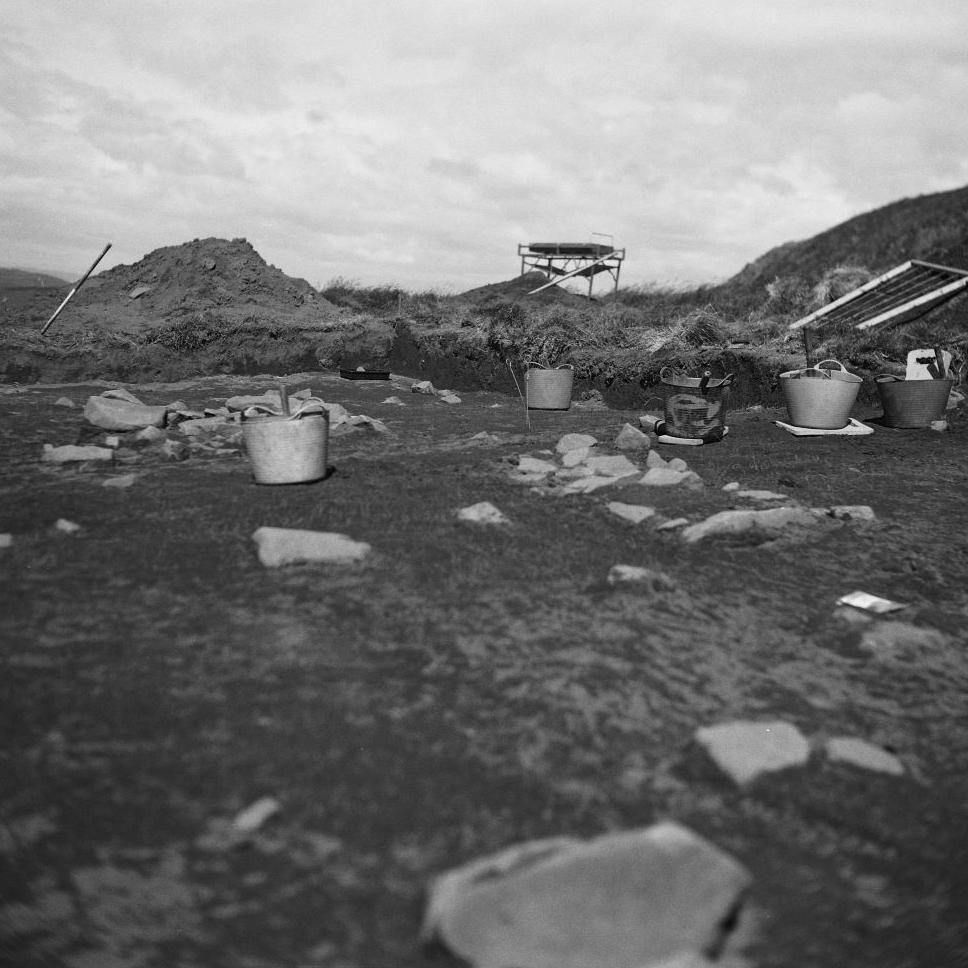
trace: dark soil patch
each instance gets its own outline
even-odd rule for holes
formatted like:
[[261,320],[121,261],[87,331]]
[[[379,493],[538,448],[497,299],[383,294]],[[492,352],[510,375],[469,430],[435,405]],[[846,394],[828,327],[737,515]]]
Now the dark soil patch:
[[[722,443],[679,452],[707,483],[700,492],[629,487],[570,497],[535,493],[507,478],[511,460],[551,447],[564,431],[591,432],[606,444],[636,412],[583,409],[532,414],[530,430],[517,400],[494,393],[467,394],[458,406],[408,392],[407,381],[365,383],[310,372],[289,382],[388,423],[390,437],[362,431],[331,440],[332,475],[320,484],[260,488],[240,452],[219,452],[169,465],[147,455],[113,466],[42,464],[41,447],[86,438],[78,411],[53,405],[64,394],[80,405],[105,385],[16,387],[0,395],[0,446],[4,455],[0,531],[13,539],[0,553],[0,714],[6,782],[0,794],[0,945],[14,964],[346,965],[385,968],[449,964],[417,943],[424,888],[435,872],[525,838],[625,829],[668,817],[685,823],[739,857],[754,873],[755,965],[957,965],[968,959],[963,805],[968,799],[968,677],[963,630],[968,615],[967,424],[959,414],[948,433],[878,430],[872,437],[795,439],[773,425],[770,411],[737,412]],[[609,500],[655,505],[663,516],[697,519],[741,501],[720,488],[729,481],[782,491],[804,505],[870,504],[875,523],[837,522],[813,535],[764,545],[722,540],[693,546],[647,522],[635,527],[607,510]],[[736,718],[793,721],[818,747],[807,767],[769,775],[741,791],[714,769],[692,742],[696,728]],[[356,566],[261,567],[250,535],[262,524],[339,532],[372,544],[372,555]],[[267,390],[271,378],[211,378],[131,387],[145,402],[214,406],[235,393]],[[827,761],[819,747],[830,736],[855,736],[896,751],[907,771],[898,778]],[[857,625],[834,608],[837,597],[857,587],[908,604],[898,618]],[[261,796],[277,796],[283,809],[246,844],[231,847],[220,833],[227,819]],[[677,590],[666,594],[604,581],[615,563],[645,566],[669,574]],[[513,522],[505,528],[470,527],[455,520],[456,509],[487,499]],[[104,487],[106,478],[135,472],[131,488]],[[58,518],[81,525],[73,535],[55,529]]]

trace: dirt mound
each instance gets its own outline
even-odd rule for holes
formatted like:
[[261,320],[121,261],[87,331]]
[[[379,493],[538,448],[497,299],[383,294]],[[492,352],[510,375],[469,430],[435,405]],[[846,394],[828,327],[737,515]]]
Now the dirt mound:
[[135,333],[186,318],[203,318],[208,322],[233,322],[253,318],[309,325],[338,311],[305,280],[290,277],[274,266],[268,265],[246,239],[206,238],[155,250],[133,265],[120,265],[90,278],[55,323],[58,328],[100,328]]
[[490,284],[464,292],[459,297],[480,306],[502,301],[516,301],[524,299],[540,303],[560,303],[565,305],[588,306],[588,299],[556,285],[532,295],[532,290],[548,283],[548,278],[543,272],[532,271],[506,281]]

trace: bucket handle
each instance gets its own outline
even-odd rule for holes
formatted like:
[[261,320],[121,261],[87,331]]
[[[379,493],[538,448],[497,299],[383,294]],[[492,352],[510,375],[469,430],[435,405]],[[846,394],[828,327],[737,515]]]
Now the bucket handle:
[[844,372],[848,372],[842,363],[835,359],[826,359],[820,361],[811,368],[811,369],[823,372],[825,377],[829,379],[832,367],[826,367],[822,364],[829,363],[836,364],[836,368]]
[[[329,413],[322,399],[314,397],[309,397],[302,401],[297,409],[288,415],[287,419],[291,421],[300,420],[303,416],[316,415],[323,415],[328,421]],[[244,419],[263,414],[271,416],[284,416],[278,409],[262,404],[255,404],[243,410],[242,417]]]
[[574,367],[571,363],[562,364],[556,367],[551,367],[553,366],[543,364],[538,361],[528,359],[524,361],[525,367],[526,369],[531,368],[538,368],[551,370],[558,369],[574,369]]

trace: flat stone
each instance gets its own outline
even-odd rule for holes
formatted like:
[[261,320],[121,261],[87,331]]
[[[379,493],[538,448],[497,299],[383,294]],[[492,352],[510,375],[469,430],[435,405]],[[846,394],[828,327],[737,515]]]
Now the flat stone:
[[870,506],[862,505],[849,505],[847,506],[833,506],[827,509],[816,509],[819,513],[823,513],[836,519],[846,520],[869,521],[876,520],[876,514]]
[[70,398],[64,397],[59,397],[55,402],[55,406],[70,408],[75,408],[75,403]]
[[738,908],[753,879],[738,861],[683,826],[666,821],[644,829],[608,834],[584,842],[562,836],[517,845],[438,876],[430,887],[422,930],[424,941],[438,940],[463,960],[479,968],[639,968],[702,963],[701,952],[727,948],[729,915]]
[[430,381],[419,381],[411,384],[411,392],[429,395],[436,395],[437,391]]
[[156,427],[146,427],[134,434],[134,440],[139,441],[155,442],[161,440],[166,437],[164,430]]
[[618,564],[611,567],[607,576],[607,582],[611,585],[626,583],[632,583],[642,585],[654,592],[663,592],[674,591],[677,587],[676,582],[666,574],[647,567]]
[[834,761],[845,762],[866,769],[900,776],[905,772],[903,764],[896,756],[881,748],[858,738],[836,737],[826,741],[826,751],[829,758]]
[[636,524],[642,521],[652,517],[657,513],[655,508],[646,506],[635,505],[619,502],[610,502],[607,506],[608,510],[617,515]]
[[136,474],[125,474],[105,479],[102,486],[123,489],[132,486],[136,480]]
[[251,535],[258,546],[259,562],[268,567],[275,567],[298,562],[315,562],[348,563],[360,560],[370,552],[371,546],[367,543],[355,541],[344,535],[336,533],[262,526]]
[[649,450],[651,446],[651,442],[648,434],[644,433],[639,429],[631,424],[625,423],[615,439],[613,446],[618,449],[622,450],[643,451]]
[[124,399],[119,399],[103,396],[90,396],[84,409],[84,417],[91,424],[106,430],[133,430],[151,426],[162,427],[165,423],[167,412],[166,406],[150,406]]
[[554,473],[558,470],[558,466],[553,462],[527,456],[521,456],[518,461],[517,470],[523,474],[537,474],[544,475]]
[[649,452],[644,465],[649,469],[660,468],[664,468],[668,467],[668,462],[654,449]]
[[749,489],[751,490],[736,490],[737,497],[758,501],[783,501],[789,498],[785,495],[768,490]]
[[613,456],[588,457],[583,462],[584,466],[591,470],[594,474],[614,478],[620,478],[636,476],[641,472],[640,468],[623,455],[611,455]]
[[495,506],[489,502],[481,502],[461,509],[457,513],[458,520],[486,524],[505,524],[509,522],[506,516]]
[[101,396],[105,398],[121,400],[135,404],[143,405],[141,400],[129,391],[123,388],[113,388],[103,392]]
[[569,433],[562,436],[558,441],[556,447],[556,451],[560,454],[564,454],[575,449],[593,447],[598,443],[597,438],[587,434],[573,433]]
[[394,395],[386,398],[382,402],[383,404],[401,406],[407,406],[399,397]]
[[741,486],[739,483],[734,481],[723,485],[722,490],[725,492],[736,492],[740,490]]
[[690,544],[712,536],[752,532],[766,539],[774,538],[794,530],[816,527],[816,516],[808,509],[797,507],[782,507],[761,510],[751,509],[730,510],[719,512],[701,522],[690,526],[683,531],[683,538]]
[[74,534],[81,530],[81,525],[64,518],[60,518],[55,523],[54,527],[57,531],[68,534]]
[[571,468],[580,464],[588,458],[595,452],[593,446],[585,446],[572,449],[562,454],[561,459],[562,466],[566,468]]
[[458,395],[450,391],[443,391],[438,395],[438,400],[447,404],[459,404],[463,401]]
[[567,494],[582,493],[586,494],[603,488],[629,482],[629,476],[621,477],[611,477],[593,474],[592,475],[579,478],[570,482],[561,489],[561,493]]
[[668,467],[674,470],[684,472],[690,470],[687,463],[682,457],[676,457],[668,460]]
[[233,427],[232,423],[219,416],[185,420],[178,424],[178,431],[187,436],[200,436],[215,433]]
[[58,463],[92,461],[111,461],[114,456],[114,451],[110,448],[91,445],[67,445],[56,447],[45,443],[42,457],[42,461]]
[[680,517],[660,523],[656,527],[656,531],[664,531],[673,530],[685,527],[689,525],[689,519],[684,517]]
[[696,741],[704,747],[716,764],[739,785],[747,784],[761,774],[803,765],[807,762],[810,752],[809,743],[796,727],[783,721],[761,722],[736,721],[698,729],[695,734]]
[[646,471],[641,480],[642,484],[650,486],[673,486],[690,483],[700,480],[694,472],[687,470],[678,470],[668,466],[663,467],[657,466]]

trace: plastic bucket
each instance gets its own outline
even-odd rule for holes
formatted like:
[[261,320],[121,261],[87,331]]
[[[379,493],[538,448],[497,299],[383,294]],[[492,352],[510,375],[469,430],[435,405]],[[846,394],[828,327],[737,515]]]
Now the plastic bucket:
[[733,380],[733,374],[720,378],[712,378],[709,373],[696,377],[677,373],[665,367],[660,373],[664,394],[664,405],[665,433],[671,436],[690,439],[717,440],[723,437],[725,430],[726,403]]
[[874,379],[883,409],[883,421],[886,426],[897,428],[918,428],[927,427],[933,422],[944,418],[950,393],[957,381],[953,379],[902,380],[892,376],[880,376]]
[[[791,423],[795,426],[814,429],[840,429],[846,426],[863,380],[860,376],[848,372],[838,360],[824,360],[812,367],[780,373],[780,381]],[[831,363],[836,365],[838,370],[823,366]]]
[[255,480],[258,484],[282,484],[311,482],[323,478],[327,472],[329,413],[325,411],[290,417],[286,416],[260,416],[242,419],[243,439]]
[[527,409],[532,410],[568,410],[570,406],[574,377],[574,371],[570,365],[554,369],[543,368],[540,364],[531,363],[525,374],[525,394]]

